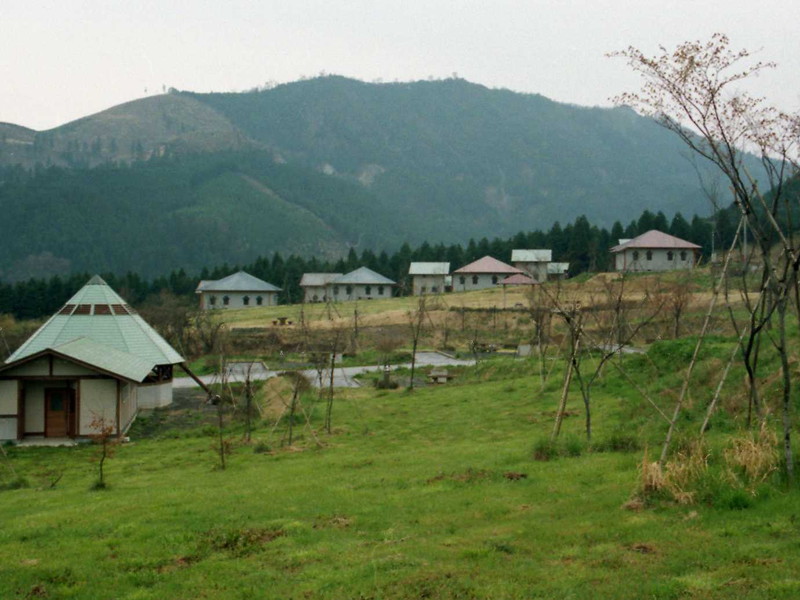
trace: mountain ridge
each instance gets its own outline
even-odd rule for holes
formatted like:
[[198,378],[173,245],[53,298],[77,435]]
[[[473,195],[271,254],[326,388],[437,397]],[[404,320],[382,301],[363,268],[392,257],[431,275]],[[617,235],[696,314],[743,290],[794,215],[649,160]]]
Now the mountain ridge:
[[[0,277],[19,277],[25,266],[43,255],[53,256],[54,274],[70,270],[138,270],[150,276],[178,267],[194,269],[221,263],[246,262],[270,252],[335,255],[356,247],[378,250],[395,248],[404,242],[457,242],[547,228],[556,221],[569,222],[584,213],[593,224],[608,227],[616,220],[626,221],[644,210],[706,214],[710,211],[697,177],[716,178],[707,167],[686,161],[680,141],[655,123],[626,108],[581,107],[552,101],[540,95],[492,89],[460,79],[377,84],[330,75],[246,93],[205,94],[175,91],[125,103],[43,132],[0,123],[0,210],[7,216],[0,228],[8,260],[0,269]],[[122,253],[112,245],[116,236],[136,250]],[[17,172],[20,166],[32,171],[24,176]],[[72,213],[87,215],[77,223]]]

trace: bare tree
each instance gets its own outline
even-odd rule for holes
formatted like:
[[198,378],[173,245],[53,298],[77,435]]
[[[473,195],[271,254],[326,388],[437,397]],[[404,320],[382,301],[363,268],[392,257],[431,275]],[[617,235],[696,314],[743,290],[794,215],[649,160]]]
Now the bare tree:
[[[800,289],[798,285],[800,254],[790,235],[797,209],[797,200],[787,188],[786,182],[798,173],[798,140],[800,136],[800,115],[784,113],[740,90],[743,81],[775,65],[769,62],[757,61],[748,50],[731,51],[726,35],[715,34],[708,42],[683,42],[671,52],[662,47],[660,55],[651,57],[632,47],[612,55],[624,58],[632,69],[642,75],[645,79],[641,92],[621,94],[616,100],[657,119],[659,123],[677,135],[692,152],[710,162],[726,178],[734,197],[734,202],[761,254],[762,293],[759,302],[767,303],[755,324],[751,321],[748,335],[754,339],[764,334],[759,325],[768,321],[776,330],[769,338],[780,359],[782,376],[782,416],[785,470],[789,481],[794,477],[791,437],[791,406],[792,380],[786,344],[786,311],[792,301],[800,318]],[[758,153],[768,187],[762,188],[757,174],[751,173],[745,161],[746,152]],[[670,427],[662,454],[662,464],[675,423]],[[773,253],[773,245],[781,250]],[[680,411],[681,401],[675,411]]]
[[408,320],[411,334],[412,344],[411,370],[409,387],[410,391],[414,389],[414,381],[416,362],[416,355],[418,344],[422,334],[427,315],[426,295],[422,294],[418,298],[416,309],[408,312]]

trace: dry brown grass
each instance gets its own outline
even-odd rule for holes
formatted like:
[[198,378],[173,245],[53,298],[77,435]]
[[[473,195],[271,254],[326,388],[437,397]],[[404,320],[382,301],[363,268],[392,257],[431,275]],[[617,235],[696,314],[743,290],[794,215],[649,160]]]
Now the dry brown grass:
[[746,434],[741,437],[733,439],[730,446],[723,453],[727,468],[727,476],[733,484],[742,486],[754,495],[756,487],[765,481],[771,474],[777,470],[779,462],[779,453],[777,449],[778,440],[776,434],[763,423],[758,432]]

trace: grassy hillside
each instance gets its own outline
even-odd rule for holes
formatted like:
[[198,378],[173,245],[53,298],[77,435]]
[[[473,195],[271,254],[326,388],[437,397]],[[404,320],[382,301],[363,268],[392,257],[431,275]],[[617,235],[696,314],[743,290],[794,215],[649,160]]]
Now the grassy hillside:
[[[215,469],[212,426],[213,412],[196,413],[194,429],[175,429],[169,419],[140,418],[128,443],[106,464],[110,490],[91,492],[96,448],[58,449],[9,449],[11,463],[34,487],[1,492],[4,525],[0,531],[0,597],[103,598],[243,598],[424,598],[795,598],[800,592],[795,493],[763,488],[758,496],[732,491],[691,507],[659,502],[656,509],[623,509],[637,487],[638,444],[655,443],[660,435],[650,412],[612,376],[597,396],[597,444],[591,453],[580,440],[581,418],[569,417],[564,428],[570,455],[544,462],[533,460],[535,442],[549,433],[559,388],[558,376],[544,387],[524,372],[533,366],[488,363],[456,385],[420,390],[414,393],[358,391],[336,395],[333,436],[316,431],[321,447],[301,424],[299,441],[283,449],[269,422],[257,428],[254,445],[240,444],[237,429],[228,430],[235,446],[226,471]],[[613,451],[623,426],[637,440],[632,451]],[[730,444],[722,418],[710,442],[716,449]],[[308,400],[316,430],[322,409]],[[64,475],[52,489],[48,487],[58,474]]]

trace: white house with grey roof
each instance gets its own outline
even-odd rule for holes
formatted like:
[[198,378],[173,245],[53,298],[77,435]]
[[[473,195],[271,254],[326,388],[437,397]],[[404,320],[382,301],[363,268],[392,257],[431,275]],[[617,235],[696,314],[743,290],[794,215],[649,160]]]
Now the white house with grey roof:
[[684,270],[693,269],[700,254],[701,246],[657,230],[651,230],[632,239],[619,240],[619,244],[611,248],[610,252],[615,255],[615,270],[620,271],[655,271]]
[[172,402],[173,366],[180,365],[186,370],[185,360],[118,295],[99,277],[95,276],[0,366],[0,440],[20,440],[26,438],[73,438],[95,435],[109,426],[115,435],[122,435],[133,421],[139,409],[165,406]]
[[201,309],[236,309],[263,306],[273,306],[278,304],[278,294],[282,289],[255,277],[243,271],[239,271],[220,280],[206,281],[200,281],[196,289],[199,299]]
[[443,293],[448,284],[447,281],[449,277],[450,266],[450,262],[411,262],[409,269],[409,275],[412,279],[412,295],[432,294]]
[[329,295],[329,284],[336,279],[342,276],[342,273],[304,273],[299,284],[304,293],[303,301],[307,303],[326,302],[333,300]]
[[511,261],[514,267],[526,272],[531,278],[538,282],[543,282],[547,280],[548,272],[548,265],[552,260],[552,250],[548,249],[512,249]]
[[334,279],[327,284],[328,294],[332,301],[359,300],[364,299],[368,300],[392,297],[392,289],[396,282],[366,267],[362,267]]

